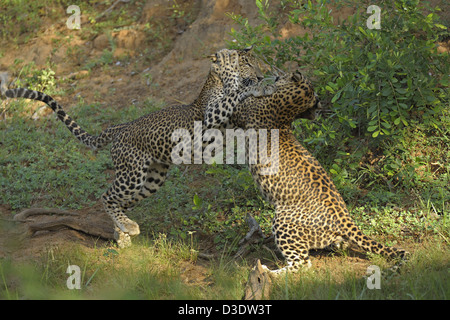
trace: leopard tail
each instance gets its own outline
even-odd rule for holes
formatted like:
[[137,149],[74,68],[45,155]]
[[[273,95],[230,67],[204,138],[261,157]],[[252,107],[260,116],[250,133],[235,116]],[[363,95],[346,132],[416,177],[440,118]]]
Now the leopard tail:
[[121,126],[115,126],[105,129],[100,135],[96,136],[89,134],[76,123],[51,96],[41,92],[23,88],[12,89],[4,90],[5,96],[9,98],[25,98],[44,102],[55,112],[59,120],[61,120],[76,138],[89,148],[96,149],[106,146],[110,142],[111,142],[115,135],[121,128]]
[[347,239],[348,239],[362,249],[366,251],[385,256],[388,258],[396,258],[407,259],[409,254],[408,252],[400,248],[388,247],[371,239],[367,236],[363,234],[356,224],[349,218],[342,223],[346,226],[345,230],[347,230],[345,235]]

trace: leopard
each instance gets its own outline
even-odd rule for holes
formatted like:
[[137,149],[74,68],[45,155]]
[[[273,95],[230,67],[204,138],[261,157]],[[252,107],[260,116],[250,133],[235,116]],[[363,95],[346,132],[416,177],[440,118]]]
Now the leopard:
[[[164,183],[169,169],[173,162],[173,152],[177,142],[173,137],[173,132],[182,128],[193,137],[195,122],[203,123],[205,110],[211,105],[215,105],[222,99],[238,89],[242,92],[246,91],[244,87],[251,87],[259,81],[259,63],[252,53],[252,47],[243,49],[233,50],[223,49],[210,56],[211,62],[211,67],[200,93],[196,99],[190,104],[168,106],[129,122],[110,126],[97,135],[92,135],[82,128],[68,115],[57,101],[45,93],[24,88],[7,89],[4,78],[1,85],[2,93],[8,98],[22,98],[40,101],[45,103],[53,110],[57,117],[81,143],[92,149],[99,149],[111,143],[110,152],[115,171],[114,180],[108,189],[101,196],[104,209],[111,218],[114,226],[114,238],[120,248],[131,246],[131,238],[140,234],[139,225],[125,214],[125,210],[129,210],[137,203],[155,193]],[[195,137],[190,141],[195,146],[191,150],[204,143]],[[239,79],[229,78],[236,67],[240,74]],[[222,57],[234,57],[236,60],[234,65],[229,61],[225,61]],[[242,98],[254,92],[250,88],[247,93],[241,94]]]
[[[362,232],[352,219],[343,198],[335,186],[332,180],[320,163],[294,136],[292,128],[293,121],[300,118],[313,119],[321,103],[311,83],[300,71],[296,71],[277,78],[275,91],[272,95],[251,96],[243,100],[239,100],[239,93],[233,93],[234,100],[224,99],[230,118],[224,120],[236,127],[248,130],[264,131],[268,136],[262,141],[247,144],[247,155],[256,154],[257,148],[262,142],[266,143],[267,155],[262,154],[256,163],[248,162],[249,169],[255,182],[265,199],[274,206],[275,214],[272,223],[272,233],[277,247],[285,259],[286,266],[273,270],[264,265],[264,269],[277,276],[283,272],[294,272],[312,266],[309,254],[310,250],[354,244],[362,250],[402,260],[407,258],[408,252],[400,248],[388,247],[370,238]],[[208,108],[204,118],[211,127],[218,126],[224,119],[212,110]],[[277,152],[271,153],[273,143],[278,144]],[[234,68],[232,72],[237,79],[239,70]],[[225,82],[231,78],[228,72]],[[218,102],[220,108],[222,102]]]

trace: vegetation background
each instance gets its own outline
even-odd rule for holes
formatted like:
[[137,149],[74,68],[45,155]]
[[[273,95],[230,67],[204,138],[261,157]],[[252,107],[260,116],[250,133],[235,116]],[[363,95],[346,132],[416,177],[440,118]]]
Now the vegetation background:
[[[315,155],[330,174],[349,207],[352,216],[365,233],[381,242],[405,248],[412,253],[411,261],[396,275],[387,272],[390,263],[381,257],[353,251],[313,252],[313,268],[277,280],[270,299],[446,299],[449,295],[450,130],[449,85],[449,1],[388,0],[376,1],[381,10],[381,29],[367,28],[369,1],[220,0],[80,1],[52,0],[40,1],[0,0],[0,70],[11,73],[14,86],[24,86],[43,91],[57,98],[79,124],[94,134],[111,124],[128,121],[171,104],[191,102],[199,92],[209,68],[209,61],[203,57],[224,47],[235,48],[253,45],[258,56],[273,66],[268,75],[299,67],[312,81],[326,109],[315,121],[299,120],[292,125],[299,140]],[[21,210],[32,207],[60,208],[88,214],[102,210],[99,198],[112,180],[113,169],[108,150],[92,151],[84,149],[42,104],[23,100],[3,100],[0,107],[0,299],[98,298],[175,299],[241,299],[249,271],[258,257],[273,268],[284,265],[272,246],[255,245],[244,259],[233,258],[246,231],[245,216],[251,212],[268,236],[274,209],[262,199],[245,166],[232,165],[173,167],[166,183],[153,197],[139,204],[129,215],[140,224],[142,232],[130,249],[118,249],[114,244],[69,230],[52,231],[29,236],[11,218]],[[381,266],[383,277],[381,290],[369,290],[366,285],[366,270],[369,265]],[[68,265],[78,265],[82,270],[81,290],[67,290]],[[81,30],[67,29],[67,7],[74,4],[81,8]]]

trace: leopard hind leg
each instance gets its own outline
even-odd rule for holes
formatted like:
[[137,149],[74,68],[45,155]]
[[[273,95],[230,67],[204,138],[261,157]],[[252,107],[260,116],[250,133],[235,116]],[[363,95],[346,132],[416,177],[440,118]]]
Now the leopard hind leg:
[[310,268],[312,264],[309,257],[310,242],[306,239],[309,233],[309,229],[305,227],[299,226],[291,222],[285,221],[276,217],[274,221],[272,229],[277,247],[281,252],[287,263],[285,267],[275,270],[269,270],[266,266],[262,266],[267,270],[268,270],[273,274],[279,274],[286,271],[291,272],[295,272],[303,268]]
[[115,183],[102,195],[102,199],[105,210],[112,219],[114,224],[114,237],[118,244],[121,248],[131,246],[131,236],[137,236],[140,232],[139,225],[135,222],[127,217],[124,212],[125,208],[122,201],[122,194],[117,187]]
[[349,249],[350,245],[349,241],[343,237],[339,235],[338,235],[333,238],[331,236],[330,239],[329,244],[324,245],[323,248],[325,250],[334,252],[345,251]]
[[167,174],[168,170],[170,166],[166,164],[154,163],[148,162],[146,166],[146,174],[145,183],[141,187],[138,193],[129,201],[125,204],[125,209],[130,209],[140,201],[148,197],[157,192],[160,187],[164,184]]
[[134,199],[139,197],[139,194],[145,184],[147,172],[147,164],[138,165],[138,161],[128,162],[131,165],[127,165],[127,162],[122,163],[116,163],[119,161],[115,161],[116,171],[116,176],[114,182],[106,192],[102,196],[102,200],[104,205],[105,211],[109,214],[113,221],[115,226],[115,238],[120,248],[121,247],[126,247],[131,245],[131,237],[140,234],[139,224],[128,218],[124,212],[129,205],[134,202]]

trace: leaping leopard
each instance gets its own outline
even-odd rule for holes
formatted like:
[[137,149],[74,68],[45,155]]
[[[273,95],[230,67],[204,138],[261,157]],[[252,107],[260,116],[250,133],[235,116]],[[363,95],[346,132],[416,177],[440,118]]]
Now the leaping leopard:
[[[204,85],[197,99],[192,104],[167,107],[130,122],[111,126],[97,135],[90,134],[82,128],[65,112],[60,104],[47,94],[23,88],[5,89],[3,82],[2,90],[7,98],[25,98],[44,102],[55,112],[58,119],[62,121],[74,136],[85,145],[93,149],[101,148],[111,143],[111,155],[115,168],[115,177],[114,181],[107,191],[102,195],[102,200],[105,210],[113,220],[115,228],[115,238],[120,248],[131,245],[131,236],[137,236],[140,232],[139,225],[127,217],[124,211],[143,199],[156,192],[163,184],[166,178],[166,174],[172,162],[171,154],[176,143],[172,139],[172,133],[177,129],[186,129],[193,138],[194,121],[202,122],[206,108],[211,105],[215,105],[229,93],[235,91],[240,85],[249,86],[258,82],[258,64],[252,53],[251,47],[246,49],[229,51],[225,49],[212,56],[211,68]],[[217,58],[225,52],[234,56],[237,60],[236,64],[231,66],[230,62]],[[227,73],[234,68],[239,68],[239,79],[234,78],[228,79]],[[202,144],[202,141],[191,140],[193,145]],[[253,94],[250,89],[246,95]]]

